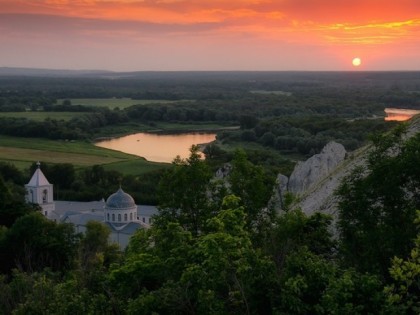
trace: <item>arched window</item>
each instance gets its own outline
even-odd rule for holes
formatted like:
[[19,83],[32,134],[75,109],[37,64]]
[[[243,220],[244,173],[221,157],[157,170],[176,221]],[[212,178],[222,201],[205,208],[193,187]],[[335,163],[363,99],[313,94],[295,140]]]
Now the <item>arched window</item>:
[[121,222],[121,214],[118,214],[118,221]]
[[112,221],[115,222],[115,214],[112,214]]
[[30,199],[32,203],[35,203],[34,198],[34,194],[32,188],[30,191]]
[[110,219],[110,216],[108,212],[107,214],[107,221],[111,220]]
[[127,222],[128,218],[127,213],[125,213],[124,216],[124,221]]
[[43,189],[42,198],[43,203],[47,203],[48,197],[47,199],[48,195],[48,191],[45,189],[44,191]]
[[130,213],[130,221],[133,221],[133,213]]

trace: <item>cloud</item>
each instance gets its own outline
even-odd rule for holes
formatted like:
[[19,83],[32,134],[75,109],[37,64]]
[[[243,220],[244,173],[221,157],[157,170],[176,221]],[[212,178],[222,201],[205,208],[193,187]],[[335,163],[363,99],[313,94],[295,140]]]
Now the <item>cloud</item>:
[[[331,67],[336,56],[346,59],[355,51],[374,52],[380,48],[381,53],[395,54],[397,60],[405,60],[402,54],[411,54],[407,60],[413,60],[420,49],[420,7],[417,0],[208,0],[0,0],[0,38],[2,42],[3,60],[13,60],[18,50],[24,60],[42,59],[35,54],[55,54],[57,65],[64,56],[70,56],[80,64],[96,63],[101,60],[105,65],[111,53],[120,58],[116,64],[124,59],[137,61],[137,55],[157,67],[181,62],[185,65],[195,61],[195,69],[202,64],[216,68],[218,64],[240,68],[248,67],[269,69],[284,62],[284,67],[313,66]],[[23,56],[25,51],[32,52],[30,58]],[[400,44],[398,49],[390,47],[396,43]],[[53,58],[44,57],[46,63]],[[322,61],[311,61],[317,58]]]
[[373,45],[391,43],[393,42],[410,41],[418,42],[420,33],[420,19],[411,19],[413,20],[362,24],[355,24],[343,23],[321,26],[320,31],[329,42],[339,44],[362,44]]

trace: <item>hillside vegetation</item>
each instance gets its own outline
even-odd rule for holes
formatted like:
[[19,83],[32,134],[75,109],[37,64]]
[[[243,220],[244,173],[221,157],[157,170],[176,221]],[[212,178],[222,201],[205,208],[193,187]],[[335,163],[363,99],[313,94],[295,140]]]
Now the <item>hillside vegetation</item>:
[[[189,159],[177,161],[164,173],[158,186],[159,212],[151,229],[136,231],[124,253],[105,241],[110,233],[103,224],[88,222],[86,234],[76,234],[72,225],[49,221],[36,210],[22,203],[15,185],[20,176],[10,165],[1,165],[0,170],[6,181],[0,177],[1,198],[0,209],[0,249],[1,261],[0,302],[1,312],[20,314],[35,313],[66,314],[83,313],[120,314],[417,314],[420,309],[420,262],[418,254],[420,243],[419,181],[420,177],[420,134],[416,133],[407,139],[405,128],[400,127],[389,133],[377,136],[365,157],[367,162],[362,168],[357,168],[343,181],[339,190],[338,237],[331,235],[332,217],[318,212],[307,217],[299,208],[278,213],[274,208],[267,207],[272,191],[273,182],[262,167],[251,162],[244,151],[236,150],[232,160],[232,172],[222,181],[215,181],[209,163],[198,158],[197,148],[193,147]],[[97,166],[84,174],[93,186],[107,180],[113,181]],[[71,170],[67,167],[56,165],[46,169],[50,177]]]

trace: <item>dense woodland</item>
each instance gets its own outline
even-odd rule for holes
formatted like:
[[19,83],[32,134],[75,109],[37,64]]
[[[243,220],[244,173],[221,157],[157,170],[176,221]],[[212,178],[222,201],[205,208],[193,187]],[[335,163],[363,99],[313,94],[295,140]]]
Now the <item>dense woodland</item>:
[[[38,208],[24,203],[24,186],[35,166],[25,172],[10,163],[0,162],[0,314],[396,314],[420,314],[420,194],[420,135],[405,138],[405,126],[373,118],[382,114],[385,107],[420,108],[420,79],[417,72],[395,73],[182,73],[108,74],[106,78],[90,77],[0,77],[0,111],[74,111],[84,113],[68,121],[45,120],[40,122],[15,118],[1,118],[1,133],[15,136],[89,140],[99,136],[109,126],[133,126],[137,123],[152,125],[162,122],[181,123],[216,122],[223,126],[238,125],[239,129],[218,132],[218,141],[204,150],[205,160],[200,159],[198,147],[192,147],[190,158],[175,159],[171,167],[139,176],[126,176],[98,165],[77,169],[71,164],[43,164],[43,172],[54,185],[59,200],[90,200],[102,198],[115,191],[120,182],[138,203],[158,205],[159,211],[150,229],[137,231],[124,251],[106,241],[110,231],[100,223],[90,222],[86,234],[78,234],[72,225],[49,221],[41,215]],[[339,200],[337,218],[318,213],[308,216],[290,203],[281,212],[270,203],[276,172],[293,166],[290,156],[306,157],[318,152],[325,143],[333,139],[341,142],[350,150],[371,141],[372,145],[366,164],[356,169],[344,180],[336,193]],[[57,99],[70,99],[79,97],[128,97],[142,99],[178,100],[174,103],[141,104],[122,109],[90,107],[65,101],[57,104]],[[231,162],[232,172],[225,180],[216,180],[213,172],[225,162]],[[254,145],[261,149],[249,150]]]
[[[101,135],[101,128],[111,125],[145,123],[151,126],[157,122],[186,123],[218,123],[222,125],[241,125],[241,132],[220,135],[224,141],[237,140],[257,142],[277,150],[294,151],[304,155],[317,152],[332,138],[339,139],[353,149],[361,145],[365,139],[370,126],[381,131],[386,129],[385,122],[374,122],[364,120],[378,116],[383,117],[384,107],[419,108],[420,80],[415,72],[389,73],[287,73],[265,72],[187,73],[148,73],[101,77],[67,78],[0,77],[0,111],[50,111],[87,112],[67,122],[51,120],[39,122],[7,117],[0,118],[2,134],[26,137],[44,137],[54,139],[91,139]],[[123,98],[144,100],[178,100],[174,103],[142,104],[123,109],[112,109],[85,106],[65,101],[58,103],[56,99],[86,98]]]
[[[273,186],[261,167],[250,162],[243,151],[237,150],[232,161],[233,170],[226,182],[215,181],[207,161],[199,159],[197,148],[193,147],[189,159],[174,161],[173,168],[165,172],[158,189],[159,213],[150,229],[137,231],[124,253],[106,241],[109,230],[99,223],[90,222],[86,234],[78,234],[72,225],[52,222],[42,216],[35,208],[23,203],[22,193],[16,186],[19,175],[11,166],[2,165],[0,185],[0,219],[3,225],[0,231],[1,280],[0,305],[2,313],[25,314],[417,314],[420,310],[419,234],[420,214],[419,210],[420,134],[406,140],[400,128],[387,135],[377,137],[367,163],[362,169],[356,169],[342,184],[337,193],[340,201],[337,223],[333,226],[333,217],[318,213],[306,217],[299,209],[291,208],[281,212],[268,206]],[[391,147],[395,154],[389,155]]]

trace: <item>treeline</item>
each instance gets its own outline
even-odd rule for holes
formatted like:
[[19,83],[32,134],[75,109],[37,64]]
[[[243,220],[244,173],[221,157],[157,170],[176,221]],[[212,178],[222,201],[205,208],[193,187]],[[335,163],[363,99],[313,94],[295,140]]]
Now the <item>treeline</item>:
[[[100,137],[102,128],[124,124],[154,125],[159,122],[180,123],[216,123],[222,125],[240,125],[242,130],[219,133],[218,138],[228,144],[234,141],[255,142],[284,153],[294,153],[308,155],[319,152],[328,141],[335,140],[344,144],[347,149],[351,150],[363,144],[370,132],[383,131],[393,125],[377,120],[363,120],[381,116],[385,107],[420,108],[418,93],[420,83],[416,75],[409,73],[289,73],[252,72],[237,73],[134,73],[129,76],[108,74],[110,78],[54,78],[0,77],[0,111],[30,111],[84,112],[69,121],[48,119],[44,122],[10,118],[0,118],[2,127],[0,133],[14,136],[39,137],[54,139],[89,139]],[[83,106],[66,101],[61,104],[56,104],[56,99],[126,97],[137,99],[151,99],[178,100],[174,103],[137,105],[121,110],[110,110],[106,108]]]
[[101,108],[90,113],[74,117],[68,121],[47,118],[43,121],[37,121],[24,118],[4,117],[0,117],[0,123],[2,126],[0,133],[6,135],[31,138],[36,137],[67,140],[83,139],[87,140],[93,138],[95,134],[103,127],[123,123],[129,121],[128,115],[124,112],[116,110],[112,111],[107,108]]
[[241,129],[237,131],[225,132],[218,133],[218,140],[226,144],[239,141],[254,142],[273,149],[281,151],[283,153],[298,153],[304,155],[312,155],[320,152],[327,143],[334,140],[344,145],[347,150],[353,150],[365,144],[370,135],[382,133],[391,129],[397,122],[388,122],[381,119],[362,119],[350,120],[327,115],[318,115],[307,117],[303,116],[283,118],[285,117],[262,120],[255,119],[255,116],[241,116]]
[[[138,204],[157,205],[157,187],[164,171],[160,170],[148,172],[138,176],[122,174],[116,171],[109,171],[98,165],[81,169],[76,169],[73,165],[68,163],[60,164],[52,164],[42,163],[42,171],[48,179],[54,186],[54,200],[61,200],[90,201],[105,199],[117,190],[120,184],[131,194]],[[14,200],[22,198],[24,192],[23,188],[24,184],[28,183],[37,166],[34,162],[26,172],[22,172],[12,164],[4,162],[0,162],[0,175],[9,186],[10,192],[13,192]]]
[[[32,209],[28,209],[0,229],[0,267],[3,274],[0,280],[0,309],[2,313],[29,314],[280,314],[418,314],[420,310],[419,239],[418,229],[420,220],[419,206],[420,133],[407,140],[402,129],[376,137],[365,166],[357,168],[343,182],[337,194],[339,204],[335,226],[332,217],[319,212],[307,217],[297,208],[279,212],[270,206],[273,180],[261,167],[250,162],[244,152],[237,150],[231,162],[232,170],[225,179],[215,181],[207,162],[198,158],[197,148],[192,148],[190,158],[176,161],[163,176],[158,186],[159,212],[151,228],[138,230],[123,253],[105,241],[110,233],[105,226],[94,222],[88,223],[86,234],[77,234],[71,225],[49,221]],[[0,204],[0,214],[12,213],[13,205],[8,189],[0,189],[0,197],[9,202]],[[9,186],[0,179],[0,186]]]

